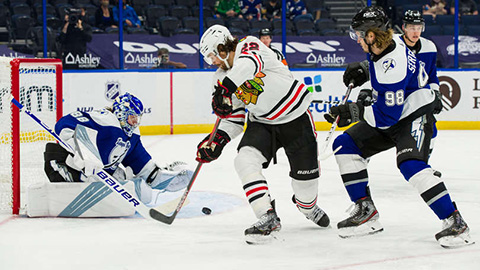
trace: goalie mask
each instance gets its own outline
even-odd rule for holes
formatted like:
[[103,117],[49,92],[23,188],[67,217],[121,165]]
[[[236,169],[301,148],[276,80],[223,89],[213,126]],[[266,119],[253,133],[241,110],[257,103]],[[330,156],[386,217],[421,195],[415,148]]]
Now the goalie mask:
[[224,59],[219,56],[218,47],[220,45],[224,45],[227,40],[232,40],[234,39],[227,28],[221,25],[213,25],[205,31],[201,38],[200,43],[200,51],[203,56],[206,63],[212,66],[214,57],[215,56],[222,60],[226,64],[227,68],[231,68],[230,67],[227,61],[229,53],[227,55]]
[[126,92],[125,94],[116,98],[112,106],[113,112],[116,116],[120,123],[120,125],[127,136],[131,137],[134,131],[140,124],[141,119],[143,112],[143,105],[141,101],[136,97]]

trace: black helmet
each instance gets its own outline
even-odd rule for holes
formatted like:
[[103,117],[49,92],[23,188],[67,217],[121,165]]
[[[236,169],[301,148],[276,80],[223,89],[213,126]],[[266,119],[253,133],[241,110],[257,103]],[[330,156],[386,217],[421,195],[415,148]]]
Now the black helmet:
[[266,36],[270,36],[271,38],[272,34],[272,33],[270,29],[268,28],[263,28],[265,29],[261,29],[259,33],[259,37]]
[[403,23],[406,24],[412,24],[423,25],[424,23],[424,19],[420,11],[416,10],[407,10],[404,15],[403,19]]
[[362,9],[353,17],[351,25],[351,29],[355,31],[363,32],[363,33],[367,32],[370,28],[378,28],[381,30],[386,31],[388,28],[388,24],[389,20],[383,8],[376,6],[371,6]]

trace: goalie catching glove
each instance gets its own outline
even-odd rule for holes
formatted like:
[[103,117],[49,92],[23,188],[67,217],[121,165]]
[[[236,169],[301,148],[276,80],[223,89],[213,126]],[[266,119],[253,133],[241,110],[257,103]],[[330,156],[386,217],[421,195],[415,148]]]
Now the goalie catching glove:
[[216,115],[220,117],[221,118],[225,118],[231,114],[233,109],[232,105],[232,101],[231,96],[232,98],[233,91],[231,91],[218,80],[216,86],[214,86],[215,90],[213,94],[212,101],[212,108]]
[[225,146],[230,140],[229,135],[225,132],[221,130],[217,130],[214,138],[210,146],[207,145],[209,140],[210,134],[202,140],[197,147],[197,156],[196,161],[203,163],[208,163],[217,159],[221,155],[222,151]]
[[349,102],[345,104],[332,107],[331,108],[328,114],[324,114],[324,118],[330,123],[333,123],[336,119],[339,115],[338,127],[344,127],[350,125],[350,124],[358,121],[363,120],[363,116],[364,108],[361,104]]

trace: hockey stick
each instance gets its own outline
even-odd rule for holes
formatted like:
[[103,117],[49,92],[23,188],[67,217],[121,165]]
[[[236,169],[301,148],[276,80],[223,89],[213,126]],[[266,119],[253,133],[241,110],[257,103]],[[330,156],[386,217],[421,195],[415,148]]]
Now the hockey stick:
[[[162,222],[167,224],[171,224],[182,207],[194,183],[203,164],[202,162],[198,162],[197,166],[187,187],[179,201],[179,202],[176,208],[170,216],[165,215],[160,212],[153,213],[149,213],[156,219]],[[214,139],[221,121],[221,118],[217,117],[217,119],[212,132],[207,143],[207,146],[210,146]]]
[[322,103],[324,104],[328,104],[337,105],[341,103],[341,101],[337,101],[325,100],[312,100],[311,103],[322,104]]
[[[109,174],[105,170],[101,169],[96,171],[95,171],[94,175],[110,189],[112,190],[112,192],[121,198],[125,205],[128,205],[128,207],[133,207],[139,214],[148,219],[151,219],[163,222],[162,220],[156,218],[157,216],[162,215],[157,209],[149,207],[144,204],[133,194],[132,194],[122,187],[123,185],[116,179]],[[36,122],[54,137],[62,144],[74,153],[75,153],[74,148],[65,142],[51,129],[37,117],[32,113],[28,110],[19,102],[11,95],[11,102],[21,110],[22,110],[28,115]]]
[[[319,158],[320,160],[324,160],[326,159],[337,152],[341,149],[341,145],[331,153],[326,153],[326,150],[330,142],[333,137],[333,134],[337,126],[341,116],[337,116],[330,129],[324,141],[324,143],[320,152]],[[344,105],[347,101],[353,88],[353,83],[348,84],[348,88],[343,100],[341,101],[340,105]]]

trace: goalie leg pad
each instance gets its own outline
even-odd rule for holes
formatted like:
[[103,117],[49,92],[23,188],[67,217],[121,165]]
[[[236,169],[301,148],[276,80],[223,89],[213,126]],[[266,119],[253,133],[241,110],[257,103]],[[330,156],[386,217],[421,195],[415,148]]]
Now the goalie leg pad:
[[163,190],[173,192],[183,189],[189,184],[190,180],[193,175],[193,172],[189,170],[176,171],[162,170],[157,167],[152,172],[148,178],[147,183],[154,189]]
[[249,146],[244,146],[239,151],[234,162],[235,168],[240,179],[241,179],[246,196],[257,218],[259,218],[272,208],[271,200],[266,179],[262,172],[262,164],[267,161],[260,151],[253,147]]

